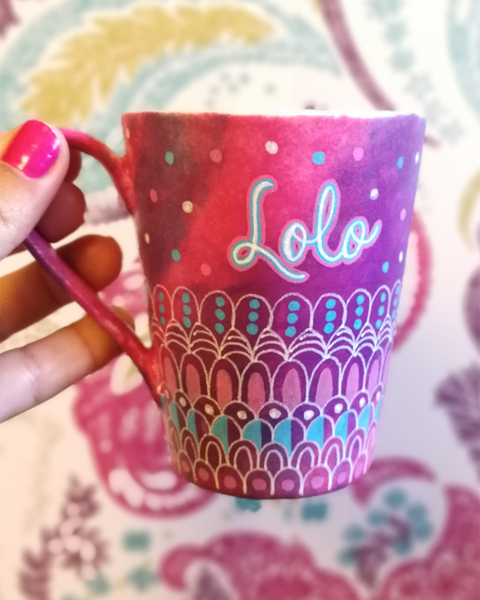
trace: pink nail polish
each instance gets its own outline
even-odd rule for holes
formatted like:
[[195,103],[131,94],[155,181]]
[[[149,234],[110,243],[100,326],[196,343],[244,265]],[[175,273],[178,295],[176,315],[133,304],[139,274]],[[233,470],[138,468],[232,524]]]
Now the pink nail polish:
[[30,120],[25,123],[16,130],[2,153],[1,158],[2,161],[23,172],[27,177],[36,179],[45,175],[50,169],[58,158],[60,146],[60,141],[56,134],[49,126],[42,122],[37,120]]

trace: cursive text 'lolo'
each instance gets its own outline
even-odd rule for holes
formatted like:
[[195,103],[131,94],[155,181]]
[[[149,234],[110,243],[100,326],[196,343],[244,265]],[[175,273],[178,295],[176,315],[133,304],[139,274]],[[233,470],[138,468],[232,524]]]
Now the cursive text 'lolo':
[[370,232],[366,218],[356,217],[345,227],[336,250],[332,251],[328,245],[328,237],[335,227],[340,207],[340,195],[336,182],[326,181],[317,194],[317,206],[311,233],[302,221],[293,221],[287,224],[281,236],[279,246],[279,254],[264,246],[265,232],[265,225],[263,221],[262,201],[265,195],[276,188],[275,181],[269,177],[262,177],[255,181],[251,187],[248,204],[249,234],[248,239],[237,239],[230,248],[230,259],[232,266],[239,270],[251,268],[260,258],[264,260],[285,279],[294,282],[303,282],[308,279],[309,274],[290,267],[290,265],[299,265],[304,259],[310,247],[314,256],[321,264],[332,267],[342,264],[351,264],[359,258],[364,248],[373,245],[378,238],[382,227],[381,221],[377,221]]

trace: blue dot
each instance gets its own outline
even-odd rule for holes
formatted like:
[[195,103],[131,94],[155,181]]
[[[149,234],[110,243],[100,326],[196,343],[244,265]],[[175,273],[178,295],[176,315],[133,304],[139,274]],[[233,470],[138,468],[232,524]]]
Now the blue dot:
[[296,333],[296,328],[292,326],[289,326],[285,331],[285,335],[288,337],[293,337]]
[[400,555],[404,555],[409,553],[411,549],[411,541],[407,538],[403,539],[399,539],[395,541],[393,545],[394,547],[395,552]]
[[165,161],[170,165],[172,165],[174,161],[174,155],[171,151],[167,151],[165,155]]
[[165,306],[162,304],[161,303],[159,307],[160,313],[164,313],[165,311]]
[[333,323],[327,323],[324,327],[324,332],[328,334],[332,333],[334,329],[334,327]]
[[192,313],[192,309],[188,305],[184,305],[183,308],[183,310],[186,315],[190,315]]
[[226,316],[224,311],[220,309],[216,309],[215,312],[215,316],[221,321],[223,321],[225,319],[225,315]]
[[378,311],[378,315],[381,316],[383,315],[385,311],[385,307],[383,305],[379,307]]
[[378,509],[374,509],[368,514],[367,518],[370,524],[374,526],[380,526],[387,522],[387,515],[382,511]]
[[384,291],[383,293],[382,293],[380,298],[381,302],[384,302],[386,299],[386,295]]
[[326,303],[326,307],[327,309],[331,309],[335,307],[336,303],[336,300],[332,298],[330,298]]
[[395,293],[397,295],[399,294],[400,290],[400,286],[399,284],[396,288]]
[[362,326],[362,322],[361,319],[356,319],[354,323],[354,329],[358,330]]
[[257,312],[253,312],[253,311],[249,313],[248,317],[249,321],[254,322],[258,320],[259,316]]
[[251,335],[256,335],[254,334],[258,333],[258,326],[253,323],[249,323],[246,328],[247,332]]
[[360,294],[357,298],[356,301],[358,305],[364,304],[363,303],[365,299],[364,295]]
[[300,305],[299,302],[295,301],[291,301],[288,306],[288,309],[291,311],[297,311],[300,309]]
[[397,166],[400,170],[402,168],[404,163],[404,159],[403,156],[402,156],[397,159]]
[[414,536],[419,539],[426,539],[430,537],[432,533],[432,528],[430,524],[426,522],[422,523],[420,523],[416,524],[412,527]]
[[298,315],[294,314],[295,313],[290,313],[287,317],[287,319],[288,323],[293,324],[297,322],[298,320]]
[[218,307],[220,307],[224,306],[225,302],[225,299],[223,297],[219,296],[217,298],[216,296],[215,302]]
[[392,319],[395,319],[396,317],[396,312],[395,308],[392,312]]
[[215,330],[220,334],[224,333],[225,328],[224,327],[221,323],[216,323],[215,326]]
[[159,294],[159,299],[162,301],[164,301],[164,295],[161,291]]
[[365,539],[365,531],[360,526],[355,524],[349,526],[344,534],[344,538],[352,542],[359,542]]
[[360,306],[355,309],[355,313],[357,316],[361,316],[362,315],[364,311],[363,307]]
[[179,261],[181,257],[180,253],[177,249],[173,249],[171,253],[172,259],[176,262],[178,262]]
[[381,325],[382,321],[379,319],[378,319],[375,324],[376,328],[379,329]]
[[398,302],[398,297],[396,297],[395,299],[394,297],[393,305],[396,306],[397,306]]
[[250,308],[254,309],[258,309],[260,306],[260,304],[258,300],[256,299],[254,299],[249,302],[249,304]]
[[189,303],[190,301],[190,297],[188,293],[183,293],[182,296],[182,301],[185,303]]
[[164,326],[166,322],[165,319],[165,317],[163,316],[160,317],[160,322],[162,326]]
[[382,266],[382,271],[385,273],[387,273],[389,269],[389,262],[387,261],[388,262],[384,262]]
[[427,512],[426,508],[423,504],[419,503],[415,503],[410,506],[407,511],[407,515],[412,522],[425,522]]
[[406,494],[402,489],[398,488],[394,488],[389,491],[385,496],[384,500],[387,505],[395,509],[400,507],[405,504],[406,500]]
[[326,313],[326,322],[335,320],[336,316],[336,312],[332,310],[331,310]]
[[191,322],[190,318],[186,317],[183,317],[183,323],[186,328],[190,328],[191,326]]
[[322,165],[325,161],[325,153],[321,151],[316,151],[312,156],[312,160],[314,164],[318,165]]

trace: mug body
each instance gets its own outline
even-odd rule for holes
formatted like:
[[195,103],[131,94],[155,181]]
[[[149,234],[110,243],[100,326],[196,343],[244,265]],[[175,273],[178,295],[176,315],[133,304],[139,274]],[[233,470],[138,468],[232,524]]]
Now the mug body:
[[361,477],[370,465],[383,398],[396,320],[425,127],[424,120],[413,114],[374,113],[365,117],[315,113],[277,116],[146,112],[127,114],[123,117],[127,162],[134,188],[136,222],[142,263],[147,280],[152,341],[159,382],[156,399],[163,410],[173,465],[187,480],[214,491],[249,498],[287,498],[317,495],[346,486]]

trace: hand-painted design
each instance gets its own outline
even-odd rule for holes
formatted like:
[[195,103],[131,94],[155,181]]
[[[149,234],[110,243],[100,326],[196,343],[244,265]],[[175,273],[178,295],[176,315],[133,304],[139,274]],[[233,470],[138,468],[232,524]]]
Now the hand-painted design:
[[83,486],[76,480],[72,479],[61,510],[59,521],[54,527],[42,530],[40,549],[37,553],[28,550],[23,553],[23,566],[19,574],[19,586],[25,598],[32,600],[51,600],[50,585],[52,577],[52,570],[61,563],[62,569],[72,569],[77,576],[86,579],[93,579],[108,562],[106,544],[97,528],[90,528],[90,519],[98,512],[98,505],[94,498],[95,492],[94,486]]
[[[92,453],[101,479],[115,501],[128,510],[146,517],[166,518],[183,515],[199,508],[211,499],[212,495],[201,489],[185,482],[171,466],[165,439],[164,422],[158,409],[152,401],[151,396],[136,368],[126,356],[122,356],[113,363],[77,384],[77,398],[74,410],[77,423],[87,436],[91,444]],[[106,303],[121,305],[136,317],[145,311],[143,280],[138,262],[134,268],[126,272],[102,293]],[[157,310],[162,318],[161,307],[166,305],[159,296],[156,300]],[[179,309],[183,317],[183,306],[188,304],[180,299]],[[170,312],[165,315],[170,319]]]
[[[203,487],[231,495],[257,498],[310,496],[340,488],[360,478],[369,467],[394,331],[391,315],[400,281],[391,290],[383,285],[372,295],[364,289],[356,291],[347,301],[334,294],[323,295],[314,305],[300,294],[287,294],[271,306],[265,298],[253,295],[244,296],[235,303],[223,291],[213,291],[199,301],[189,289],[177,288],[172,295],[163,286],[157,285],[151,295],[153,344],[160,357],[164,377],[158,391],[167,423],[167,434],[175,468],[189,480]],[[187,295],[192,309],[188,325],[183,321],[182,302]],[[224,330],[215,329],[221,302]],[[361,326],[355,328],[360,304],[363,310]],[[388,308],[379,317],[380,305]],[[293,326],[291,314],[297,317]]]
[[473,216],[474,210],[478,202],[480,202],[480,169],[468,184],[462,196],[459,207],[458,220],[460,230],[466,242],[471,246],[473,246],[473,241],[470,233],[473,223]]
[[480,268],[475,271],[468,284],[464,304],[464,311],[467,327],[472,339],[475,344],[478,351],[480,352]]
[[411,553],[417,541],[424,541],[432,536],[433,528],[427,517],[428,508],[420,502],[409,502],[406,492],[403,488],[391,487],[383,497],[383,502],[381,506],[369,510],[367,515],[368,525],[351,524],[344,532],[344,538],[348,545],[342,551],[338,560],[345,566],[353,565],[358,579],[368,587],[373,588],[378,581],[381,567],[388,562],[392,554],[403,556]]
[[[22,101],[23,110],[28,114],[34,114],[39,118],[60,125],[68,125],[79,119],[83,121],[90,115],[96,96],[93,90],[98,89],[104,101],[110,96],[121,73],[134,76],[144,63],[159,58],[167,51],[179,52],[188,46],[197,48],[216,41],[228,34],[247,45],[257,43],[271,34],[271,25],[256,13],[243,6],[211,6],[207,8],[178,3],[172,11],[163,6],[139,3],[125,13],[104,15],[96,18],[87,30],[80,31],[65,40],[55,54],[52,65],[46,71],[41,67],[31,73],[29,91]],[[164,159],[172,165],[173,157],[170,151]],[[82,68],[78,68],[76,58],[80,54],[82,58]],[[71,82],[71,87],[58,84],[67,79]],[[102,48],[102,60],[99,60],[99,48]],[[73,95],[71,89],[77,90]]]
[[[427,542],[430,548],[424,558],[400,557],[400,564],[382,575],[375,589],[361,593],[354,590],[345,576],[318,567],[305,547],[298,544],[290,546],[279,540],[264,534],[239,531],[214,538],[203,546],[185,545],[175,548],[163,558],[159,567],[161,576],[167,585],[184,592],[189,590],[191,598],[206,600],[213,597],[228,600],[286,600],[292,598],[296,600],[440,600],[479,600],[480,576],[478,565],[480,558],[480,497],[464,487],[444,487],[446,515],[441,532]],[[425,466],[407,459],[384,459],[373,464],[371,473],[351,489],[359,488],[366,479],[371,479],[364,501],[370,500],[370,493],[397,479],[420,478],[433,483],[432,475]],[[396,484],[393,488],[390,484],[383,495],[386,508],[403,515],[409,528],[424,536],[428,529],[427,508],[416,502],[409,504],[405,486]],[[353,541],[364,532],[352,528],[348,533]],[[207,595],[209,590],[215,590],[217,596]],[[377,520],[378,514],[371,513],[373,520]]]
[[273,537],[258,533],[242,533],[238,532],[217,537],[204,546],[183,546],[170,552],[160,566],[160,574],[167,584],[174,588],[185,591],[190,583],[186,578],[186,572],[197,563],[202,564],[193,583],[193,592],[191,598],[197,600],[210,600],[217,598],[224,600],[285,600],[289,599],[302,600],[358,600],[357,595],[349,583],[340,576],[317,567],[312,556],[306,548],[297,543],[290,545],[281,542]]

